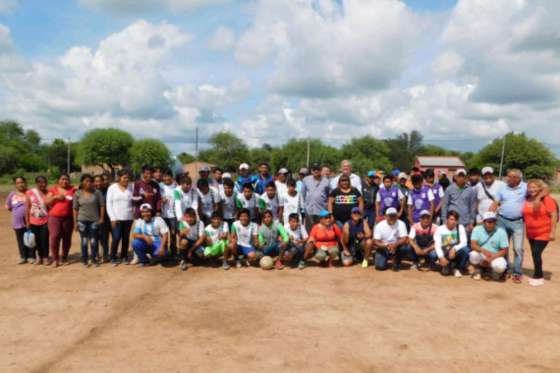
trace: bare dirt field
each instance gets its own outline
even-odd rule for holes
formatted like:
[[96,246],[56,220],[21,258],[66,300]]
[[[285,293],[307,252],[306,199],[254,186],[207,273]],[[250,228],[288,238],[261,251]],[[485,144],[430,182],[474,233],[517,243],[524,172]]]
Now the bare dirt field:
[[[379,273],[372,268],[308,268],[304,270],[263,271],[256,268],[225,271],[218,268],[192,268],[182,274],[177,268],[152,267],[141,269],[130,266],[86,268],[76,263],[58,268],[26,265],[18,266],[14,234],[10,228],[8,213],[2,208],[0,219],[0,372],[67,372],[71,371],[170,372],[290,372],[341,371],[350,372],[417,371],[475,372],[560,371],[560,286],[556,274],[560,269],[560,246],[556,243],[546,249],[544,259],[547,281],[542,288],[532,288],[525,282],[521,285],[440,277],[440,274],[408,271]],[[526,248],[525,266],[530,274],[532,261]],[[78,261],[77,234],[71,252]]]

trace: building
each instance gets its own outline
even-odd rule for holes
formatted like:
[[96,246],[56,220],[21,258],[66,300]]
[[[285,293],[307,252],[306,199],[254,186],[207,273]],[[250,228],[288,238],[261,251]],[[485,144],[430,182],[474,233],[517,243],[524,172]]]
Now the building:
[[429,169],[433,169],[437,178],[443,173],[447,174],[449,177],[453,176],[458,169],[465,168],[465,164],[459,157],[455,156],[417,156],[415,162],[415,167],[417,167],[422,171]]
[[193,180],[195,183],[198,179],[198,176],[200,168],[204,166],[206,166],[212,169],[216,166],[214,165],[206,162],[198,161],[193,161],[195,162],[188,163],[183,165],[183,173],[188,174]]

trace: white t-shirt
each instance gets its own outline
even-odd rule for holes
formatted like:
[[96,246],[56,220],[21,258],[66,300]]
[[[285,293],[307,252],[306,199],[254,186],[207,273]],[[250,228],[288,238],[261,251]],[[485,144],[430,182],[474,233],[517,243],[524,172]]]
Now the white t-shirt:
[[290,239],[291,240],[307,240],[308,238],[308,233],[304,225],[300,224],[299,223],[298,228],[295,229],[297,230],[292,230],[290,226],[290,224],[285,224],[284,227],[286,233]]
[[177,218],[181,218],[187,208],[193,208],[196,212],[198,208],[198,202],[199,196],[198,192],[196,188],[191,188],[188,192],[184,192],[181,186],[178,186],[175,190],[174,194],[175,212]]
[[288,194],[284,195],[282,204],[283,206],[283,223],[288,224],[290,215],[296,213],[301,220],[300,216],[303,206],[303,202],[300,194],[298,192],[294,197]]
[[[477,222],[480,223],[482,222],[482,217],[484,213],[488,211],[494,201],[488,197],[483,188],[484,181],[483,180],[477,184],[475,188],[477,194],[478,206]],[[497,200],[497,193],[505,184],[504,182],[499,180],[495,180],[491,186],[484,185],[489,194],[494,197],[495,200]]]
[[381,241],[385,244],[391,244],[396,242],[400,239],[407,236],[407,231],[405,223],[401,220],[397,220],[395,224],[389,225],[387,220],[383,220],[375,226],[374,231],[374,239]]
[[232,233],[235,233],[237,238],[237,244],[241,246],[250,247],[248,246],[253,246],[254,237],[258,236],[258,227],[255,222],[250,222],[248,226],[243,226],[240,221],[234,221],[232,228]]
[[175,183],[168,185],[163,182],[159,184],[161,193],[162,200],[161,211],[161,216],[164,218],[172,218],[176,217],[175,210],[174,192],[177,186]]
[[274,220],[278,220],[278,211],[279,207],[283,205],[282,198],[278,197],[278,193],[272,198],[269,197],[266,192],[259,196],[259,207],[260,209],[269,210],[272,212]]
[[256,218],[255,209],[256,208],[258,207],[258,203],[257,198],[255,193],[254,192],[251,198],[248,201],[243,193],[240,193],[236,195],[236,206],[240,209],[245,208],[249,210],[250,212],[250,216],[251,220]]
[[137,219],[134,224],[133,232],[137,234],[141,234],[152,237],[154,243],[158,243],[161,241],[161,237],[169,232],[168,227],[164,220],[160,217],[153,217],[151,221],[147,222],[143,219]]
[[281,182],[278,180],[276,180],[275,183],[277,191],[278,196],[281,197],[282,197],[287,194],[287,186],[286,182]]
[[235,218],[235,212],[236,208],[235,203],[236,198],[235,195],[235,191],[231,196],[227,196],[226,197],[225,192],[221,191],[220,194],[220,200],[222,204],[222,208],[223,216],[224,219],[230,220]]
[[179,231],[183,231],[186,227],[189,231],[186,237],[189,241],[190,240],[196,241],[197,240],[204,235],[205,228],[204,223],[199,220],[193,225],[188,224],[185,220],[180,220],[179,223]]
[[204,194],[198,189],[199,197],[199,203],[201,207],[202,214],[209,218],[210,218],[213,212],[214,212],[214,208],[215,204],[220,202],[220,197],[217,192],[214,188],[210,187],[208,193]]
[[224,234],[228,235],[229,231],[229,226],[227,222],[223,222],[219,227],[215,228],[211,225],[206,226],[205,231],[206,237],[210,238],[212,244],[216,243],[216,242],[220,241],[220,237]]
[[458,225],[458,230],[454,228],[451,232],[445,224],[438,227],[434,234],[434,238],[435,248],[438,258],[442,258],[444,255],[443,248],[453,248],[457,251],[463,249],[467,247],[467,238],[466,231],[463,225]]

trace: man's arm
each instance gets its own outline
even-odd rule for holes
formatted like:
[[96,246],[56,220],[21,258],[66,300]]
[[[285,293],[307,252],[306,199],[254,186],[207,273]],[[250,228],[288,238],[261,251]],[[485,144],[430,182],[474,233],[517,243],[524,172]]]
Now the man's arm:
[[332,214],[333,211],[334,197],[329,196],[328,199],[328,211]]

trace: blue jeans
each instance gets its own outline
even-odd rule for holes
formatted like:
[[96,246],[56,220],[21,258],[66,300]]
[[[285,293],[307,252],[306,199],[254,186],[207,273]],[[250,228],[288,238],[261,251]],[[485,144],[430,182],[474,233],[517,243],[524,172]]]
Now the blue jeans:
[[272,256],[270,257],[278,256],[279,254],[279,244],[277,243],[275,243],[265,248],[264,247],[262,251],[265,256]]
[[[514,252],[514,264],[513,273],[516,275],[522,275],[522,270],[524,251],[524,221],[521,219],[515,221],[511,221],[499,216],[498,219],[498,226],[504,229],[508,235],[508,239],[512,240]],[[508,267],[511,268],[511,264],[509,260],[509,247],[507,255],[506,253],[506,258],[508,262]]]
[[112,230],[111,255],[111,260],[117,260],[117,252],[119,244],[122,239],[121,254],[121,259],[124,259],[128,257],[128,249],[129,245],[130,233],[133,222],[132,220],[127,220],[125,221],[116,221],[115,227]]
[[135,238],[132,243],[132,247],[138,258],[140,263],[146,264],[149,263],[149,258],[148,260],[147,254],[154,255],[160,255],[162,249],[160,242],[155,242],[150,245],[145,241],[141,239]]
[[[443,249],[445,257],[456,269],[464,270],[466,269],[469,262],[469,258],[470,248],[466,247],[462,249],[457,251],[454,259],[450,259],[449,256],[449,250]],[[434,251],[430,253],[430,254],[434,253],[435,256],[435,250]],[[436,257],[437,259],[437,254]]]
[[91,256],[92,260],[96,260],[98,253],[98,245],[99,223],[92,221],[78,221],[77,224],[81,239],[81,243],[82,261],[87,264],[89,258],[88,255],[88,245],[90,246],[91,252]]
[[374,258],[375,268],[378,270],[383,270],[387,269],[387,261],[392,257],[395,264],[399,265],[404,258],[408,258],[415,262],[419,259],[411,246],[407,245],[402,245],[397,248],[394,254],[389,252],[389,250],[385,248],[376,250]]

